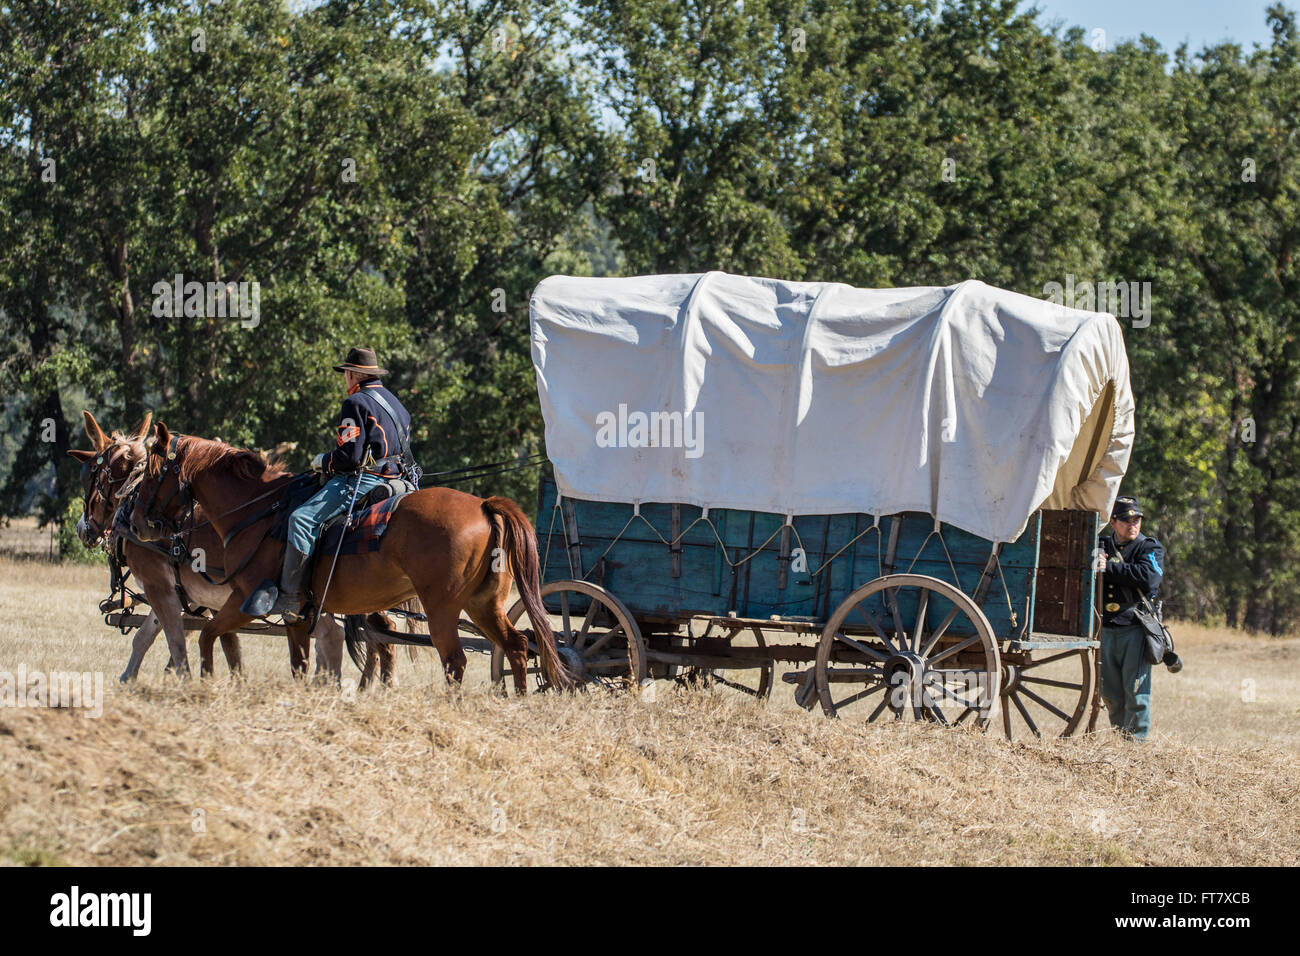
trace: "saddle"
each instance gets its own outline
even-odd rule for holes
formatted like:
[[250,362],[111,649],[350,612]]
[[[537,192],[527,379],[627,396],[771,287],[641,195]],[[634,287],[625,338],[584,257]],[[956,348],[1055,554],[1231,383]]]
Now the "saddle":
[[[295,475],[279,501],[277,520],[270,532],[271,537],[280,542],[287,541],[288,521],[294,510],[303,505],[319,491],[321,486],[320,476],[311,472]],[[365,512],[375,505],[392,498],[400,498],[418,489],[414,484],[402,478],[390,478],[358,498],[353,509],[354,522]],[[345,512],[325,522],[322,527],[313,555],[322,551],[327,535],[341,525],[347,516]]]
[[[305,567],[303,575],[307,618],[313,627],[319,611],[318,599],[310,590],[316,563],[323,557],[332,561],[335,554],[354,554],[376,551],[392,514],[402,499],[417,489],[413,483],[401,477],[387,479],[356,499],[349,523],[346,511],[323,523],[317,542]],[[279,516],[269,534],[277,541],[286,542],[288,535],[288,520],[294,510],[307,502],[320,488],[319,477],[313,473],[295,475],[278,503]]]
[[402,478],[391,478],[358,499],[349,524],[345,527],[346,512],[324,523],[313,555],[333,554],[337,548],[340,554],[353,554],[377,550],[389,519],[402,498],[416,489],[412,483]]

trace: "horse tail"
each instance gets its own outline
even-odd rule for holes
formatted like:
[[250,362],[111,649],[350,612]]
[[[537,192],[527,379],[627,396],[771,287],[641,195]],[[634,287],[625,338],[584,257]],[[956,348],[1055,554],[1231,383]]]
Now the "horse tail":
[[501,518],[502,550],[509,560],[510,570],[534,630],[544,675],[551,684],[560,689],[571,689],[577,686],[558,654],[547,613],[542,603],[540,592],[538,546],[534,528],[517,503],[506,497],[495,496],[484,500],[482,507],[490,519]]
[[369,639],[364,635],[365,619],[364,615],[345,615],[344,620],[344,634],[345,642],[349,656],[357,667],[364,671],[365,666],[362,656],[362,648],[369,644]]
[[[412,597],[402,604],[403,609],[414,614],[423,614],[423,607],[417,597]],[[422,633],[419,622],[409,616],[406,620],[408,633]],[[411,662],[415,662],[419,660],[418,645],[411,644],[406,646],[408,657]]]

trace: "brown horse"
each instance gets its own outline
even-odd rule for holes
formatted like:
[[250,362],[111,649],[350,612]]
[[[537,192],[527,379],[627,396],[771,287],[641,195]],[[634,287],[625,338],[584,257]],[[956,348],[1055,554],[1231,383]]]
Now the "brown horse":
[[[312,590],[323,611],[339,614],[368,614],[390,608],[417,596],[425,610],[429,635],[450,681],[461,682],[466,661],[457,625],[462,609],[510,661],[517,694],[526,693],[527,641],[506,617],[506,603],[513,577],[536,634],[543,672],[553,687],[572,688],[573,682],[558,655],[540,593],[537,543],[533,527],[517,504],[504,496],[483,499],[452,489],[432,487],[412,493],[394,510],[377,552],[339,556],[327,593],[323,595],[333,556],[322,556],[313,569]],[[146,541],[164,535],[163,523],[175,526],[183,519],[190,496],[205,510],[224,537],[268,501],[275,501],[292,477],[253,454],[216,441],[171,433],[159,422],[149,453],[127,488],[138,495],[130,520],[134,533]],[[227,551],[247,557],[247,563],[232,580],[233,592],[199,635],[204,673],[210,673],[212,648],[216,637],[250,621],[240,606],[262,581],[279,571],[282,546],[267,535],[275,516],[268,513],[238,532]],[[305,632],[306,624],[292,624],[289,633]]]
[[[166,635],[170,652],[169,669],[182,674],[189,673],[181,600],[176,590],[177,579],[191,603],[204,607],[219,607],[230,597],[230,586],[209,582],[186,560],[175,567],[165,553],[126,539],[121,555],[144,594],[152,612],[133,638],[132,653],[120,681],[134,680],[144,657],[161,628]],[[87,465],[87,488],[77,532],[85,547],[94,548],[112,531],[114,513],[120,505],[119,493],[126,485],[136,464],[144,461],[148,453],[143,440],[149,428],[150,415],[133,435],[106,435],[90,412],[83,412],[86,432],[95,448],[91,451],[71,450],[68,454]],[[312,634],[316,639],[316,673],[337,680],[341,677],[343,630],[331,617],[323,615]],[[201,510],[195,509],[195,527],[188,543],[195,553],[200,549],[213,566],[213,576],[221,577],[216,567],[225,559],[220,535],[204,519]],[[239,672],[242,661],[238,634],[222,633],[222,647],[232,672]],[[290,666],[299,671],[305,667],[307,648],[290,641]]]

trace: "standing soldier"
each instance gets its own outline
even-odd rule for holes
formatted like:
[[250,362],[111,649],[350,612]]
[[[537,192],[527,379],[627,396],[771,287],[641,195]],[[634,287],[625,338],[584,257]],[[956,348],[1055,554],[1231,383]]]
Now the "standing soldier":
[[[320,491],[293,512],[289,520],[286,547],[279,588],[268,578],[243,604],[242,611],[258,617],[279,613],[290,621],[298,620],[302,605],[302,583],[305,569],[323,523],[346,510],[354,494],[358,498],[389,478],[403,476],[414,464],[409,455],[410,416],[395,396],[381,385],[380,378],[388,372],[379,366],[374,351],[356,347],[348,352],[345,362],[333,368],[344,373],[348,396],[342,405],[334,450],[316,455],[311,468],[328,477]],[[354,490],[348,476],[355,474],[357,486]]]
[[1144,595],[1153,602],[1163,577],[1164,549],[1158,541],[1141,533],[1142,511],[1136,497],[1118,497],[1115,503],[1110,524],[1114,534],[1098,538],[1107,560],[1104,576],[1104,607],[1101,640],[1101,692],[1111,724],[1124,735],[1139,740],[1145,739],[1150,727],[1151,665],[1145,657],[1145,630],[1132,613]]

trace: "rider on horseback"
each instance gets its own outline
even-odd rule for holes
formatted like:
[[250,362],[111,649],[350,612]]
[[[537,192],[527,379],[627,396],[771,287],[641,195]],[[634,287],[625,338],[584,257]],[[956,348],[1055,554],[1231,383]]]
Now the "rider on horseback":
[[333,367],[345,374],[348,395],[341,407],[335,449],[315,456],[311,469],[329,477],[320,490],[291,515],[279,589],[268,579],[244,602],[243,612],[261,617],[278,612],[290,621],[299,619],[302,603],[302,580],[312,550],[324,522],[346,511],[353,494],[348,477],[355,474],[358,498],[389,478],[402,476],[414,464],[409,459],[410,416],[395,396],[381,385],[380,379],[388,370],[379,367],[375,353],[371,349],[351,348],[344,363]]

